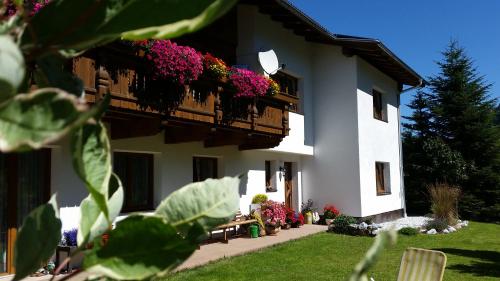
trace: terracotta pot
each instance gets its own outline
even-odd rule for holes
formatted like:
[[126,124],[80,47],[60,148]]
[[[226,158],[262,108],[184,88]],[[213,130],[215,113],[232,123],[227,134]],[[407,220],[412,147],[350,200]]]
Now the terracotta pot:
[[334,220],[335,219],[325,219],[326,225],[330,225]]
[[280,230],[281,228],[278,226],[274,226],[266,225],[266,234],[269,235],[277,235],[277,234]]

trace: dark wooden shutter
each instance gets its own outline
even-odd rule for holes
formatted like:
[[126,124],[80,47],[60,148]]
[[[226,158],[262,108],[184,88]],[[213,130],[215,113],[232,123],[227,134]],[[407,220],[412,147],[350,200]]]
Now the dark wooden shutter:
[[379,92],[375,90],[374,89],[372,93],[373,97],[373,106],[374,118],[381,120],[385,119],[384,118],[382,102],[382,94]]

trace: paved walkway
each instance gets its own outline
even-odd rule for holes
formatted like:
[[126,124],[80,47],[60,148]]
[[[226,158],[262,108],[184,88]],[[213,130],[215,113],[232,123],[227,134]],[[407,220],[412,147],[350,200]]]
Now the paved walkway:
[[[213,243],[201,246],[192,256],[176,269],[176,271],[197,267],[223,258],[236,256],[255,251],[278,244],[297,239],[317,233],[326,231],[328,227],[320,225],[305,225],[297,229],[282,230],[275,236],[267,236],[254,239],[246,237],[242,237],[229,240],[229,244],[219,243]],[[47,281],[53,276],[36,277],[30,277],[23,280],[29,281]],[[77,276],[74,281],[82,281],[87,277],[85,273]],[[5,276],[4,278],[0,277],[0,281],[10,281],[13,276]],[[61,275],[56,278],[57,281],[65,275]]]
[[300,238],[327,230],[327,226],[317,225],[305,225],[297,229],[281,230],[277,236],[267,236],[254,239],[245,237],[229,240],[229,244],[219,243],[213,243],[201,246],[192,256],[176,269],[177,271],[191,268],[203,265],[213,261],[227,257],[231,257],[240,255],[292,240]]

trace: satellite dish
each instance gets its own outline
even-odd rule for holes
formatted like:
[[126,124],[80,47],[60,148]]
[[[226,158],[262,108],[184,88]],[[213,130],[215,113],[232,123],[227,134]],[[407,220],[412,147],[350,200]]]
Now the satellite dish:
[[263,69],[268,75],[272,75],[276,73],[280,68],[279,65],[278,58],[275,52],[271,48],[271,50],[263,52],[259,52],[258,55],[258,59],[260,64]]

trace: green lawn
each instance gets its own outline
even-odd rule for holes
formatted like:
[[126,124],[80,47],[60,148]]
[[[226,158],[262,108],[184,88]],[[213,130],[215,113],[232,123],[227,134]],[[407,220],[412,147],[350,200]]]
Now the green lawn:
[[[163,280],[169,281],[180,280],[292,280],[343,280],[352,269],[372,243],[373,238],[347,236],[328,233],[322,233],[302,239],[290,242],[257,252],[238,257],[223,260],[202,267],[173,274]],[[411,237],[399,236],[397,246],[387,249],[371,273],[375,280],[395,280],[397,273],[402,253],[406,247],[417,247],[444,251],[448,258],[447,266],[445,272],[445,280],[500,280],[500,225],[471,222],[469,227],[448,235],[420,235]]]

